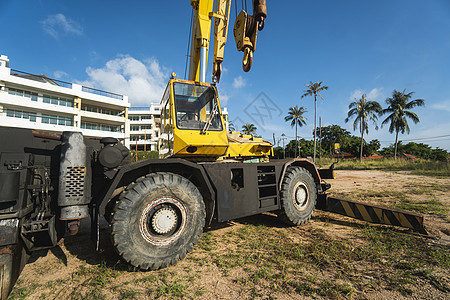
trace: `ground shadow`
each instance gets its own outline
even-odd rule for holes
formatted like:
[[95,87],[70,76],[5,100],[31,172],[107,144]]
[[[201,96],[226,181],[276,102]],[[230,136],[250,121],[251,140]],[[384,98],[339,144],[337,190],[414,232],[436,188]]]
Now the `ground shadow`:
[[280,220],[276,214],[270,213],[261,213],[263,214],[259,214],[242,218],[234,220],[237,224],[238,223],[245,225],[264,226],[278,228],[286,228],[291,226],[287,224]]
[[[103,219],[101,220],[100,233],[100,251],[96,251],[94,242],[90,238],[90,221],[88,217],[82,223],[78,234],[74,236],[66,235],[63,241],[65,247],[70,254],[87,263],[87,264],[95,266],[100,264],[120,270],[132,271],[137,269],[130,266],[116,253],[112,244],[107,222]],[[292,226],[285,223],[278,218],[276,214],[272,213],[264,213],[241,218],[232,221],[220,222],[220,223],[215,220],[208,226],[204,230],[204,232],[209,232],[231,227],[236,224],[272,227],[273,228],[288,228]],[[386,227],[378,224],[355,222],[345,220],[327,213],[315,213],[312,219],[317,222],[322,222],[342,226],[361,229],[367,226],[372,226],[380,229]],[[67,257],[59,246],[49,250],[67,266]],[[30,259],[31,262],[42,256],[47,255],[48,250],[42,250],[34,253]],[[392,226],[392,230],[405,232]]]
[[64,240],[64,246],[70,254],[85,262],[90,265],[96,266],[97,265],[104,264],[105,266],[112,267],[119,270],[129,270],[129,266],[125,263],[115,251],[110,238],[110,233],[107,227],[108,225],[104,219],[101,220],[100,227],[100,236],[99,251],[96,251],[96,244],[91,240],[90,233],[90,218],[82,220],[79,232],[76,236],[65,235]]
[[27,262],[28,263],[32,263],[38,260],[39,258],[47,256],[49,251],[52,252],[53,255],[58,258],[58,260],[62,262],[66,267],[67,265],[67,257],[66,255],[59,245],[56,245],[56,246],[49,249],[45,249],[33,251],[30,256]]
[[340,215],[329,212],[320,211],[320,214],[315,214],[312,218],[313,220],[331,224],[336,225],[354,228],[357,229],[362,229],[367,227],[371,227],[371,228],[383,230],[388,229],[395,232],[400,233],[410,232],[411,233],[416,233],[412,229],[383,224],[373,223]]

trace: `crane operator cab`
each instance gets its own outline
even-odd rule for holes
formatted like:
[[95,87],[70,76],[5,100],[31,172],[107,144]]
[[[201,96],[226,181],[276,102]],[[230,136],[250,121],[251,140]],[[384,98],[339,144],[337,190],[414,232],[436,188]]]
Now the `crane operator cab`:
[[200,161],[232,160],[247,161],[253,160],[261,161],[260,159],[272,154],[272,144],[259,138],[237,132],[227,132],[216,88],[214,84],[177,79],[173,76],[167,86],[161,102],[161,134],[159,140],[159,158],[178,157]]
[[228,147],[228,141],[227,134],[216,89],[213,84],[176,79],[171,79],[167,86],[161,102],[161,135],[159,140],[160,158],[175,157],[200,157],[207,159],[215,160],[219,157],[225,155]]

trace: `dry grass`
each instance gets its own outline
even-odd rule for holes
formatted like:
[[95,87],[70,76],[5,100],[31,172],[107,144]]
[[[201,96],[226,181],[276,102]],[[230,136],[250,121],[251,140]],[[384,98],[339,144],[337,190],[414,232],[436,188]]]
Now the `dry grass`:
[[410,171],[411,174],[418,175],[422,175],[440,177],[450,177],[450,162],[432,161],[413,161],[402,159],[396,159],[390,158],[374,160],[363,160],[361,163],[358,159],[352,160],[341,160],[337,162],[333,159],[324,158],[317,164],[321,167],[329,167],[335,161],[335,170],[377,170],[400,171]]
[[[102,232],[101,251],[96,253],[86,231],[74,237],[66,236],[53,251],[35,253],[32,261],[26,267],[10,297],[12,299],[156,299],[214,299],[218,298],[239,299],[334,298],[394,299],[415,297],[419,299],[446,298],[450,290],[450,248],[432,239],[401,229],[371,224],[317,211],[311,221],[302,227],[289,227],[279,221],[274,214],[262,214],[227,223],[217,224],[207,228],[192,253],[176,265],[159,271],[143,272],[128,266],[114,253],[106,226]],[[440,210],[448,212],[449,204],[436,197],[436,193],[448,197],[448,179],[421,178],[420,185],[413,181],[395,189],[393,185],[382,189],[357,187],[351,195],[369,202],[376,202],[382,199],[396,205],[413,205],[436,218]],[[421,199],[427,200],[430,196],[438,199],[422,204]],[[409,175],[386,173],[405,177]],[[414,193],[416,197],[412,198],[410,193]],[[354,179],[359,184],[362,180]]]

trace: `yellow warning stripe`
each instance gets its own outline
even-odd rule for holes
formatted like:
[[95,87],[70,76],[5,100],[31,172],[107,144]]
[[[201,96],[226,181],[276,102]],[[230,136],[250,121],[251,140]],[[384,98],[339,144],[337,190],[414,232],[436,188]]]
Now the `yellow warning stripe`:
[[361,203],[354,201],[330,197],[326,197],[326,207],[320,209],[336,213],[350,217],[360,219],[365,221],[390,225],[400,226],[413,229],[426,234],[426,231],[423,225],[423,216],[416,214],[416,213],[381,207],[379,206]]
[[356,207],[362,216],[364,220],[369,222],[373,222],[373,221],[364,205],[360,204],[356,204],[355,203]]
[[399,213],[395,213],[394,211],[394,215],[398,220],[401,225],[408,228],[413,228],[412,224],[408,221],[404,214]]
[[373,207],[373,209],[381,223],[384,223],[384,219],[383,210],[381,208]]
[[355,218],[355,216],[348,202],[342,201],[341,202],[341,203],[348,217],[349,216]]

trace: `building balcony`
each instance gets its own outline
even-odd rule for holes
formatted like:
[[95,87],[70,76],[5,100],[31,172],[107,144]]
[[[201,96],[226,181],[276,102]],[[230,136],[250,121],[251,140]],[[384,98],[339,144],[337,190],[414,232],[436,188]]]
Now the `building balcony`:
[[149,129],[145,130],[131,131],[130,130],[130,134],[133,135],[154,135],[154,131],[156,130],[153,129]]
[[[145,145],[143,144],[151,145],[149,144],[156,145],[158,142],[158,140],[138,140],[137,143],[139,145]],[[130,144],[134,145],[136,144],[136,140],[131,137],[130,140]]]
[[80,112],[80,116],[84,119],[89,119],[92,121],[107,121],[124,124],[122,123],[124,123],[126,119],[122,116],[117,116],[99,113],[92,112],[81,110]]
[[42,123],[38,118],[35,122],[28,119],[9,117],[4,115],[0,115],[0,126],[9,127],[14,127],[31,129],[61,133],[64,131],[75,131],[79,132],[81,129],[74,126],[67,126],[54,124]]
[[30,108],[34,110],[53,112],[74,115],[78,115],[78,109],[71,107],[57,105],[53,104],[45,103],[38,101],[33,101],[28,98],[23,97],[9,94],[5,92],[6,93],[0,93],[0,103],[1,103],[10,107],[14,107],[19,109],[22,108]]
[[106,131],[91,129],[83,129],[77,128],[77,131],[80,131],[84,136],[89,137],[112,137],[121,140],[125,139],[125,134],[122,132],[118,132]]
[[60,94],[68,96],[76,96],[82,98],[104,103],[109,106],[124,107],[130,107],[127,96],[122,95],[111,92],[96,89],[72,83],[50,78],[44,75],[36,75],[17,70],[10,69],[10,74],[6,75],[6,72],[0,73],[0,80],[18,87],[29,87],[41,91]]
[[138,120],[131,120],[130,118],[129,122],[130,120],[130,125],[153,125],[155,123],[152,119]]

